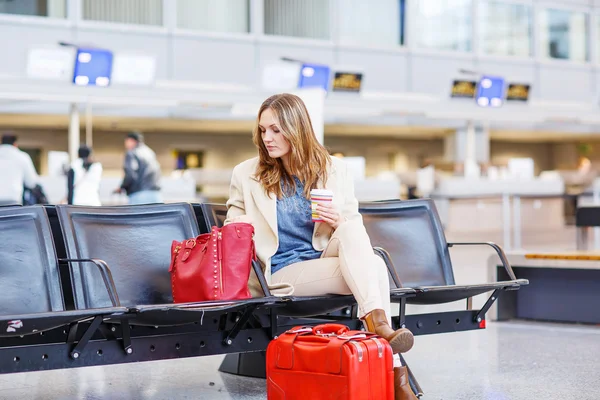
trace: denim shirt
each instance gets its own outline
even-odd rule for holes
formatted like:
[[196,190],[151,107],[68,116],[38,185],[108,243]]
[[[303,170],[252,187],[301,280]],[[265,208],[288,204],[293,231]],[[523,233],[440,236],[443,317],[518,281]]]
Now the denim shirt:
[[310,200],[305,198],[303,193],[304,185],[300,182],[298,178],[294,177],[296,185],[296,190],[294,194],[288,196],[285,192],[281,199],[277,199],[277,217],[279,246],[277,251],[271,260],[271,272],[274,273],[283,268],[294,263],[319,258],[322,252],[315,250],[312,245],[312,238],[314,227],[311,214],[311,204]]

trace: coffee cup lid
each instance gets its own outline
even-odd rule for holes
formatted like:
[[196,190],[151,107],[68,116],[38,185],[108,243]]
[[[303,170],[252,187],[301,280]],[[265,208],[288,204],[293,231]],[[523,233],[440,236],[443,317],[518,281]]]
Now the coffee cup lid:
[[310,193],[312,195],[319,196],[317,195],[324,196],[333,196],[333,191],[325,189],[312,189]]

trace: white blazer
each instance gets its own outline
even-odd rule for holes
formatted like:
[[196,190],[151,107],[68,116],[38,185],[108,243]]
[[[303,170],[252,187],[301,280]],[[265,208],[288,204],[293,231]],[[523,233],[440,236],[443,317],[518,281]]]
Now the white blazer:
[[[234,169],[230,189],[230,195],[227,205],[228,210],[226,224],[234,218],[245,215],[251,219],[255,230],[255,242],[257,255],[263,266],[267,281],[270,285],[271,273],[271,259],[279,247],[276,202],[276,195],[268,196],[255,174],[258,163],[258,157],[240,163]],[[333,202],[346,220],[358,220],[362,222],[362,218],[358,211],[358,202],[355,197],[353,180],[344,161],[335,157],[331,157],[332,162],[328,172],[328,177],[325,188],[333,192]],[[316,222],[313,233],[312,242],[315,249],[321,251],[327,246],[333,230],[328,224]],[[262,295],[262,290],[253,272],[248,286],[255,297]],[[291,293],[290,287],[285,285],[281,287],[271,286],[274,295],[287,295]]]

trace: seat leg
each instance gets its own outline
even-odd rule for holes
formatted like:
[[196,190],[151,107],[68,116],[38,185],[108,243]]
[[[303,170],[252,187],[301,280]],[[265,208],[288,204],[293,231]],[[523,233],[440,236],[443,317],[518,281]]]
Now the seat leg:
[[250,306],[252,307],[247,307],[239,318],[223,341],[227,345],[231,345],[239,333],[245,326],[248,322],[253,313],[257,306]]
[[70,353],[70,356],[74,359],[78,359],[80,355],[83,351],[94,334],[98,329],[98,328],[103,321],[103,316],[96,316],[82,337],[77,344]]
[[480,322],[484,319],[487,312],[502,293],[504,291],[501,289],[496,289],[488,299],[484,305],[475,316],[475,321]]
[[129,320],[125,318],[123,318],[121,323],[122,333],[122,345],[124,350],[126,354],[132,354],[133,352],[132,344],[131,339],[131,328],[129,324]]
[[235,353],[227,354],[218,370],[222,372],[240,376],[250,377],[266,379],[266,351],[259,351],[261,352]]

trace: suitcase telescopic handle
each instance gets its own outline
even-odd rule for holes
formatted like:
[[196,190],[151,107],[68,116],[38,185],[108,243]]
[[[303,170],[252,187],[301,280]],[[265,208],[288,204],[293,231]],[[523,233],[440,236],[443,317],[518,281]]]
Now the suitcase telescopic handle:
[[322,324],[314,327],[312,331],[314,335],[332,334],[337,335],[341,335],[349,331],[349,329],[347,326],[340,324]]

